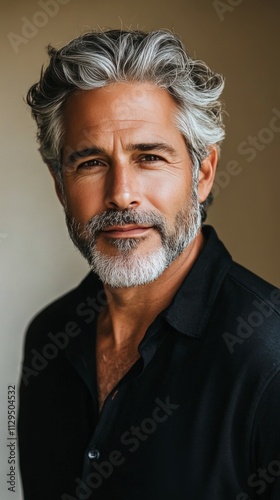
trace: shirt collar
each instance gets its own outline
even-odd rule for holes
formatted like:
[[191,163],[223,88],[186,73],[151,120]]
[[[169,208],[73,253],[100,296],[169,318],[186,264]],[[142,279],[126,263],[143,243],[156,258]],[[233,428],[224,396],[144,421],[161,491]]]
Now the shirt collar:
[[176,293],[170,306],[163,311],[162,315],[172,327],[180,332],[189,336],[198,338],[203,336],[204,328],[213,307],[214,302],[221,287],[223,281],[232,263],[232,259],[229,253],[223,244],[219,239],[214,229],[211,226],[205,225],[202,230],[206,243],[180,288]]
[[[205,244],[202,250],[184,281],[176,293],[171,303],[160,315],[174,328],[178,331],[189,336],[198,338],[203,336],[204,327],[209,317],[215,300],[225,277],[232,263],[232,259],[229,253],[223,244],[219,239],[213,227],[206,225],[201,229],[205,238]],[[86,277],[82,283],[82,287],[87,289],[96,296],[103,287],[102,283],[96,275],[91,272]]]

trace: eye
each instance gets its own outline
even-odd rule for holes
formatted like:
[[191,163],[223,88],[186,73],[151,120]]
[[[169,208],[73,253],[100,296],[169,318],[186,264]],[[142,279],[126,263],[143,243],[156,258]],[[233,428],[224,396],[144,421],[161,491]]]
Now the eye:
[[104,166],[105,164],[104,162],[98,159],[90,159],[78,165],[77,169],[79,170],[82,169],[91,169],[97,167]]
[[143,155],[140,159],[140,162],[151,163],[159,161],[161,161],[164,159],[159,156],[152,154],[145,154],[147,155]]

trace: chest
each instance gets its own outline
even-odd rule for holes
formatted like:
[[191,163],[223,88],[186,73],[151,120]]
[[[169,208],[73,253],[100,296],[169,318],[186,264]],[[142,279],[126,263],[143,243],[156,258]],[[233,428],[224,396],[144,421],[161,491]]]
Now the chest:
[[140,355],[136,347],[128,346],[124,347],[118,351],[100,346],[97,349],[96,357],[97,365],[97,383],[99,403],[99,409],[101,410],[105,400],[108,395],[139,358]]

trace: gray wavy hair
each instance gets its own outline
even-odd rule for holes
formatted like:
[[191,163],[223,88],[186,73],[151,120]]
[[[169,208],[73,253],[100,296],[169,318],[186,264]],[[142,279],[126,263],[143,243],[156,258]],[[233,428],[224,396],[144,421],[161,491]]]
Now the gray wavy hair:
[[[55,173],[61,182],[62,176],[61,154],[63,143],[63,131],[62,119],[63,107],[68,97],[73,91],[95,89],[119,82],[148,82],[168,91],[178,105],[178,112],[176,117],[177,127],[183,135],[193,162],[194,178],[197,178],[201,162],[209,153],[209,149],[215,144],[219,149],[225,134],[222,119],[222,105],[219,99],[224,86],[224,81],[221,75],[213,72],[204,62],[192,59],[187,53],[179,37],[168,30],[159,30],[148,33],[137,31],[110,30],[103,32],[92,32],[86,33],[71,41],[59,51],[48,45],[49,64],[45,70],[42,69],[40,80],[29,89],[26,99],[38,126],[37,138],[40,145],[40,152],[44,161]],[[211,193],[201,207],[206,219],[206,211],[212,200]]]

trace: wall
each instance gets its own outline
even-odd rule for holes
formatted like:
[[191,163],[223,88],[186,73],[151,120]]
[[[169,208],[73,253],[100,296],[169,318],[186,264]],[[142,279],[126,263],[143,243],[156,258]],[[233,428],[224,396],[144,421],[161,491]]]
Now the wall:
[[57,202],[51,179],[40,158],[34,138],[36,131],[23,100],[29,86],[38,79],[41,65],[46,60],[45,47],[50,42],[57,47],[91,27],[136,27],[146,30],[157,28],[172,28],[182,36],[191,54],[206,61],[212,67],[226,76],[226,87],[224,97],[229,118],[226,118],[227,136],[223,150],[215,189],[216,197],[209,218],[235,259],[277,286],[280,286],[279,251],[280,242],[278,216],[279,210],[279,147],[280,125],[279,66],[279,19],[280,7],[277,0],[227,0],[223,1],[197,0],[143,0],[136,2],[129,0],[44,0],[6,1],[0,0],[1,46],[3,70],[1,76],[1,142],[0,224],[1,306],[0,331],[1,338],[0,435],[1,452],[0,463],[0,499],[20,500],[21,496],[19,484],[15,495],[7,490],[8,455],[7,440],[7,388],[9,384],[18,386],[19,369],[24,331],[31,317],[47,303],[77,283],[87,271],[87,265],[73,248],[68,238],[61,206]]

